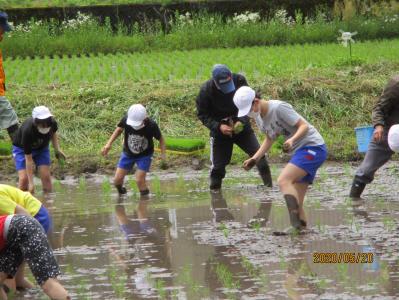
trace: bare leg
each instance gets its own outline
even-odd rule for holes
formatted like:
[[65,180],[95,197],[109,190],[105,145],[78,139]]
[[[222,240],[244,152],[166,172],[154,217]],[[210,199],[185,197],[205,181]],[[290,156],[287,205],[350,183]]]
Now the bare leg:
[[26,263],[24,261],[18,268],[18,270],[15,277],[16,287],[18,288],[29,289],[34,287],[34,286],[30,281],[25,278],[24,273]]
[[120,195],[121,194],[126,194],[126,188],[123,187],[124,179],[127,174],[128,171],[126,169],[118,168],[117,168],[114,179],[114,185],[117,189]]
[[50,193],[52,190],[52,186],[50,170],[50,166],[45,165],[41,165],[40,167],[39,165],[39,172],[42,184],[43,190],[43,192],[48,193]]
[[278,180],[278,184],[282,193],[285,195],[288,194],[293,195],[297,200],[301,197],[300,196],[296,187],[297,182],[302,178],[307,175],[307,172],[291,163],[288,163],[279,176]]
[[4,290],[1,286],[5,281],[7,277],[7,274],[3,273],[5,272],[0,272],[0,300],[6,300],[8,299],[7,295]]
[[53,278],[50,278],[46,280],[42,286],[43,292],[47,295],[52,299],[57,300],[65,300],[69,298],[68,295],[67,291],[65,289],[57,280]]
[[309,184],[305,182],[300,182],[302,183],[296,183],[295,186],[296,189],[298,194],[299,214],[301,221],[304,221],[306,225],[307,222],[305,213],[303,207],[304,200]]
[[25,169],[23,170],[19,170],[18,173],[19,180],[18,184],[18,188],[22,190],[23,191],[27,191],[28,189],[28,179],[26,170]]

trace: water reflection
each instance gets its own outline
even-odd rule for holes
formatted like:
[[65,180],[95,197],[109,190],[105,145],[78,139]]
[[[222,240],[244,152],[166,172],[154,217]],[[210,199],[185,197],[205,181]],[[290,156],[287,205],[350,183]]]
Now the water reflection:
[[123,290],[127,290],[132,293],[130,295],[138,298],[161,297],[170,296],[169,292],[165,291],[163,287],[172,286],[171,267],[171,238],[170,229],[171,225],[168,220],[168,215],[166,210],[161,210],[154,212],[150,219],[148,208],[151,202],[148,196],[141,196],[136,208],[129,216],[126,211],[126,207],[120,198],[115,206],[115,213],[120,229],[124,236],[127,245],[120,250],[110,248],[110,253],[113,259],[115,259],[126,274],[127,283]]
[[[162,181],[161,194],[148,199],[132,195],[126,198],[118,198],[115,192],[100,188],[103,178],[85,181],[62,182],[57,185],[57,192],[41,200],[53,215],[54,231],[50,236],[53,247],[64,274],[61,278],[76,299],[273,299],[307,299],[312,298],[335,299],[352,299],[364,297],[393,298],[399,294],[399,237],[397,229],[399,218],[399,204],[389,191],[399,189],[398,180],[389,176],[390,168],[382,169],[381,179],[361,201],[349,201],[345,196],[352,176],[342,176],[344,169],[335,165],[324,168],[318,185],[312,188],[305,202],[311,233],[301,236],[273,236],[274,230],[283,230],[289,226],[286,208],[277,190],[257,190],[252,178],[245,173],[237,172],[237,177],[219,193],[208,193],[206,174],[193,175],[188,179],[182,176]],[[374,261],[370,264],[323,264],[312,261],[316,252],[353,253],[373,253]],[[16,295],[15,299],[41,299],[41,294],[27,292]]]

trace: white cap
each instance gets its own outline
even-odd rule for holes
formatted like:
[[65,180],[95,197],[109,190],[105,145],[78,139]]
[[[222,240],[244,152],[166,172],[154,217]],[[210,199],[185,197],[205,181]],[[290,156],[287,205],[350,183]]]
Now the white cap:
[[395,152],[399,152],[399,124],[397,124],[390,127],[388,134],[388,143],[391,150]]
[[247,86],[241,86],[236,92],[233,99],[234,103],[239,110],[238,115],[236,116],[240,117],[245,116],[249,113],[251,109],[252,103],[255,98],[256,93],[253,89]]
[[145,108],[143,105],[139,104],[134,104],[129,108],[127,117],[127,121],[126,123],[131,126],[140,126],[143,122],[146,117],[147,117],[147,113]]
[[42,119],[40,120],[46,119],[53,116],[50,111],[46,106],[38,106],[34,108],[32,112],[32,118],[35,119]]

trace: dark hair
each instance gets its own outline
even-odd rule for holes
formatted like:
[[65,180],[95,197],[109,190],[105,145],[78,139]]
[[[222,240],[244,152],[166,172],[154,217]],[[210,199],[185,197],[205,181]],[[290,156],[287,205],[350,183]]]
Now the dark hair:
[[53,117],[50,117],[45,119],[41,119],[35,118],[34,121],[35,125],[37,126],[50,127],[53,125],[54,121]]
[[255,98],[257,99],[261,99],[262,97],[261,91],[258,89],[256,89],[255,92]]

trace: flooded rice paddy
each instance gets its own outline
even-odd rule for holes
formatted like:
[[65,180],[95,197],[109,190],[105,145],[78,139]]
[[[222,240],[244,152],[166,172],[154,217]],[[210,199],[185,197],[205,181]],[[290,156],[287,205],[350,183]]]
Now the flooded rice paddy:
[[[364,299],[399,299],[399,170],[397,162],[392,162],[379,171],[375,181],[365,189],[364,200],[354,201],[347,198],[354,170],[353,166],[329,164],[323,167],[305,202],[308,219],[309,233],[302,235],[274,236],[273,232],[289,228],[287,209],[277,188],[269,189],[258,186],[261,182],[255,171],[249,173],[232,168],[228,171],[222,193],[210,193],[208,189],[208,170],[197,171],[187,170],[183,173],[159,173],[150,177],[152,194],[149,199],[140,199],[131,176],[128,181],[129,195],[119,199],[108,177],[101,176],[55,181],[55,192],[43,200],[53,215],[54,228],[50,238],[63,274],[60,278],[74,299]],[[17,293],[14,299],[46,299],[39,290]],[[341,255],[341,262],[321,263],[327,256],[336,260]],[[282,166],[273,166],[273,176],[275,180]],[[351,259],[351,253],[355,253],[355,259]],[[365,252],[359,260],[357,256]]]

